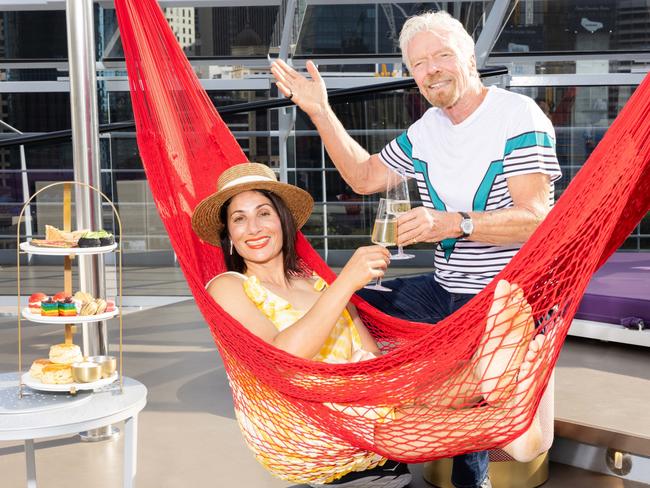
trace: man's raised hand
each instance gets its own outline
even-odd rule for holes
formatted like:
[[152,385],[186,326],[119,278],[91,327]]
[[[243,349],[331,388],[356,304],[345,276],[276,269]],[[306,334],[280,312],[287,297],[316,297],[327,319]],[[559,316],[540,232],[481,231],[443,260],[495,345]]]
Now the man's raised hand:
[[310,60],[305,64],[311,80],[299,73],[281,59],[276,59],[271,66],[271,71],[276,79],[276,84],[281,93],[290,99],[306,113],[311,117],[317,116],[325,111],[328,103],[327,90],[325,84],[318,71],[314,63]]

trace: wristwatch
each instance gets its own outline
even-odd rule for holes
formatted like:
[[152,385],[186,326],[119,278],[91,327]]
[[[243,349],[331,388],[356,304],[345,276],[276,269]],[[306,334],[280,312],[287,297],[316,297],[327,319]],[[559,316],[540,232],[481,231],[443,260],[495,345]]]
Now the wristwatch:
[[466,239],[473,233],[474,229],[474,225],[472,220],[469,214],[465,212],[457,212],[463,217],[460,224],[460,228],[463,234],[459,238]]

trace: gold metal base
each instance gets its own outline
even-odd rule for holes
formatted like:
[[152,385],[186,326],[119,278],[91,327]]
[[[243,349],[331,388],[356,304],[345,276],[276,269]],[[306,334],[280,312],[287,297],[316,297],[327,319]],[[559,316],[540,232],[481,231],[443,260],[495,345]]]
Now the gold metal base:
[[[547,481],[549,474],[549,457],[547,451],[528,463],[522,463],[515,461],[491,462],[489,466],[489,475],[493,488],[532,488],[540,486]],[[423,471],[423,477],[429,483],[439,488],[454,488],[450,481],[451,477],[452,460],[448,458],[425,463]]]

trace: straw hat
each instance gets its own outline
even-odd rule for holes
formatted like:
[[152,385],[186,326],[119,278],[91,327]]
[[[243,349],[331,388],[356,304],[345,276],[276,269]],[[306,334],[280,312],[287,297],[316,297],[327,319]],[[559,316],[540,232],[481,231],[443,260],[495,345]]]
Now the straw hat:
[[222,173],[217,182],[217,191],[200,202],[196,207],[192,216],[192,226],[195,233],[204,241],[217,246],[221,245],[219,234],[224,226],[220,218],[220,212],[224,203],[237,194],[249,190],[268,190],[282,198],[293,216],[297,229],[301,228],[309,218],[313,207],[313,199],[307,192],[295,186],[279,182],[273,170],[267,166],[259,163],[244,163],[230,167]]

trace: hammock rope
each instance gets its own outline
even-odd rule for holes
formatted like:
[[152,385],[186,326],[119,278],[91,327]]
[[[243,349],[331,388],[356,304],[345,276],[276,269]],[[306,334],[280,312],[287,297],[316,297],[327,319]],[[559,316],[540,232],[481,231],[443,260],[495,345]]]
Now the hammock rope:
[[[527,376],[517,378],[518,364],[509,368],[494,392],[504,394],[498,406],[449,409],[450,398],[468,407],[474,404],[457,393],[468,385],[480,392],[482,378],[473,377],[486,327],[486,315],[492,303],[497,279],[456,313],[432,327],[387,316],[356,297],[353,301],[385,355],[369,362],[331,365],[297,358],[265,343],[223,311],[205,291],[204,283],[225,270],[221,250],[197,239],[189,223],[195,205],[216,190],[216,182],[222,170],[248,160],[219,116],[184,55],[155,0],[115,0],[115,4],[127,66],[140,155],[157,208],[191,290],[215,340],[231,382],[236,411],[245,438],[263,464],[286,479],[297,482],[329,480],[352,469],[370,466],[382,459],[369,453],[413,463],[506,445],[529,428],[572,320],[591,276],[621,244],[650,208],[650,80],[647,76],[541,226],[497,278],[520,285],[537,321],[554,309],[556,313],[540,322],[548,334],[538,358],[539,366]],[[304,265],[330,282],[336,277],[301,233],[297,234],[297,252]],[[390,421],[394,409],[407,408],[409,416]]]

